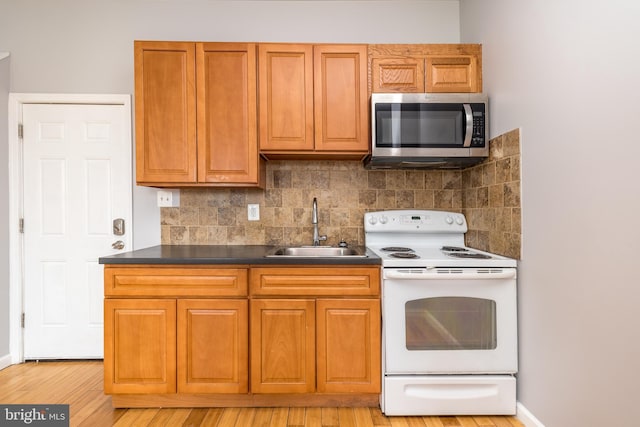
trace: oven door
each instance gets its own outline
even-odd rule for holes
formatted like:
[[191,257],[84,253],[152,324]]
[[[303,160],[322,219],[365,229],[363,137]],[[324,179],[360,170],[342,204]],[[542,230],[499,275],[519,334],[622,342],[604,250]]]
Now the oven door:
[[516,373],[517,366],[516,268],[385,268],[383,275],[383,326],[385,345],[385,374],[415,374]]

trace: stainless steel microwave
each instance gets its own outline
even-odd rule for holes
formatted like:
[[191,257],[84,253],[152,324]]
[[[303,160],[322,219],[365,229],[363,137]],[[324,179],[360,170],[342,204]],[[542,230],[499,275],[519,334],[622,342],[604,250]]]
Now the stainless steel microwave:
[[488,98],[485,94],[471,93],[452,93],[444,94],[422,93],[374,93],[371,97],[371,113],[372,139],[371,154],[365,160],[365,167],[373,169],[392,168],[423,168],[427,169],[444,168],[459,169],[471,166],[484,160],[489,155],[488,126]]

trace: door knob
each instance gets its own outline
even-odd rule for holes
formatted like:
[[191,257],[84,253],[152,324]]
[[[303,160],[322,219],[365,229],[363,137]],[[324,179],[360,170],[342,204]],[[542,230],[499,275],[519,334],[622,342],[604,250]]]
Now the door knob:
[[120,240],[116,241],[117,242],[112,243],[112,248],[118,250],[120,250],[124,248],[125,246],[124,242]]

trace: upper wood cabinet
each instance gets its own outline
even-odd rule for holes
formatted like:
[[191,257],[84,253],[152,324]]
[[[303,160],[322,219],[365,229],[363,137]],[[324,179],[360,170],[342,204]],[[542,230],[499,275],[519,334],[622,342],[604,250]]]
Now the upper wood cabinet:
[[436,44],[414,44],[410,45],[369,45],[369,60],[371,71],[371,84],[370,88],[372,92],[482,92],[482,58],[481,45],[471,44],[454,44],[450,45]]
[[359,158],[369,150],[366,45],[258,44],[259,84],[260,150],[265,156],[273,158],[312,155],[317,158],[323,155],[338,158]]
[[185,183],[196,182],[197,175],[196,164],[196,135],[195,44],[176,42],[136,42],[134,44],[135,91],[136,179],[138,183]]
[[136,122],[136,177],[138,184],[156,186],[262,186],[264,175],[258,154],[256,96],[256,45],[251,43],[136,42],[134,44],[135,68]]

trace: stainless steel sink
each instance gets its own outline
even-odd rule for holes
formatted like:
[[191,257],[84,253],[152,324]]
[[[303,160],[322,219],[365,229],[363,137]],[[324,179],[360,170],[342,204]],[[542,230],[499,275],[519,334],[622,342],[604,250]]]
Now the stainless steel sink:
[[279,247],[267,253],[265,257],[290,257],[307,258],[312,257],[316,258],[321,257],[359,257],[363,258],[367,257],[364,248],[335,247],[325,246],[298,246],[296,247]]

